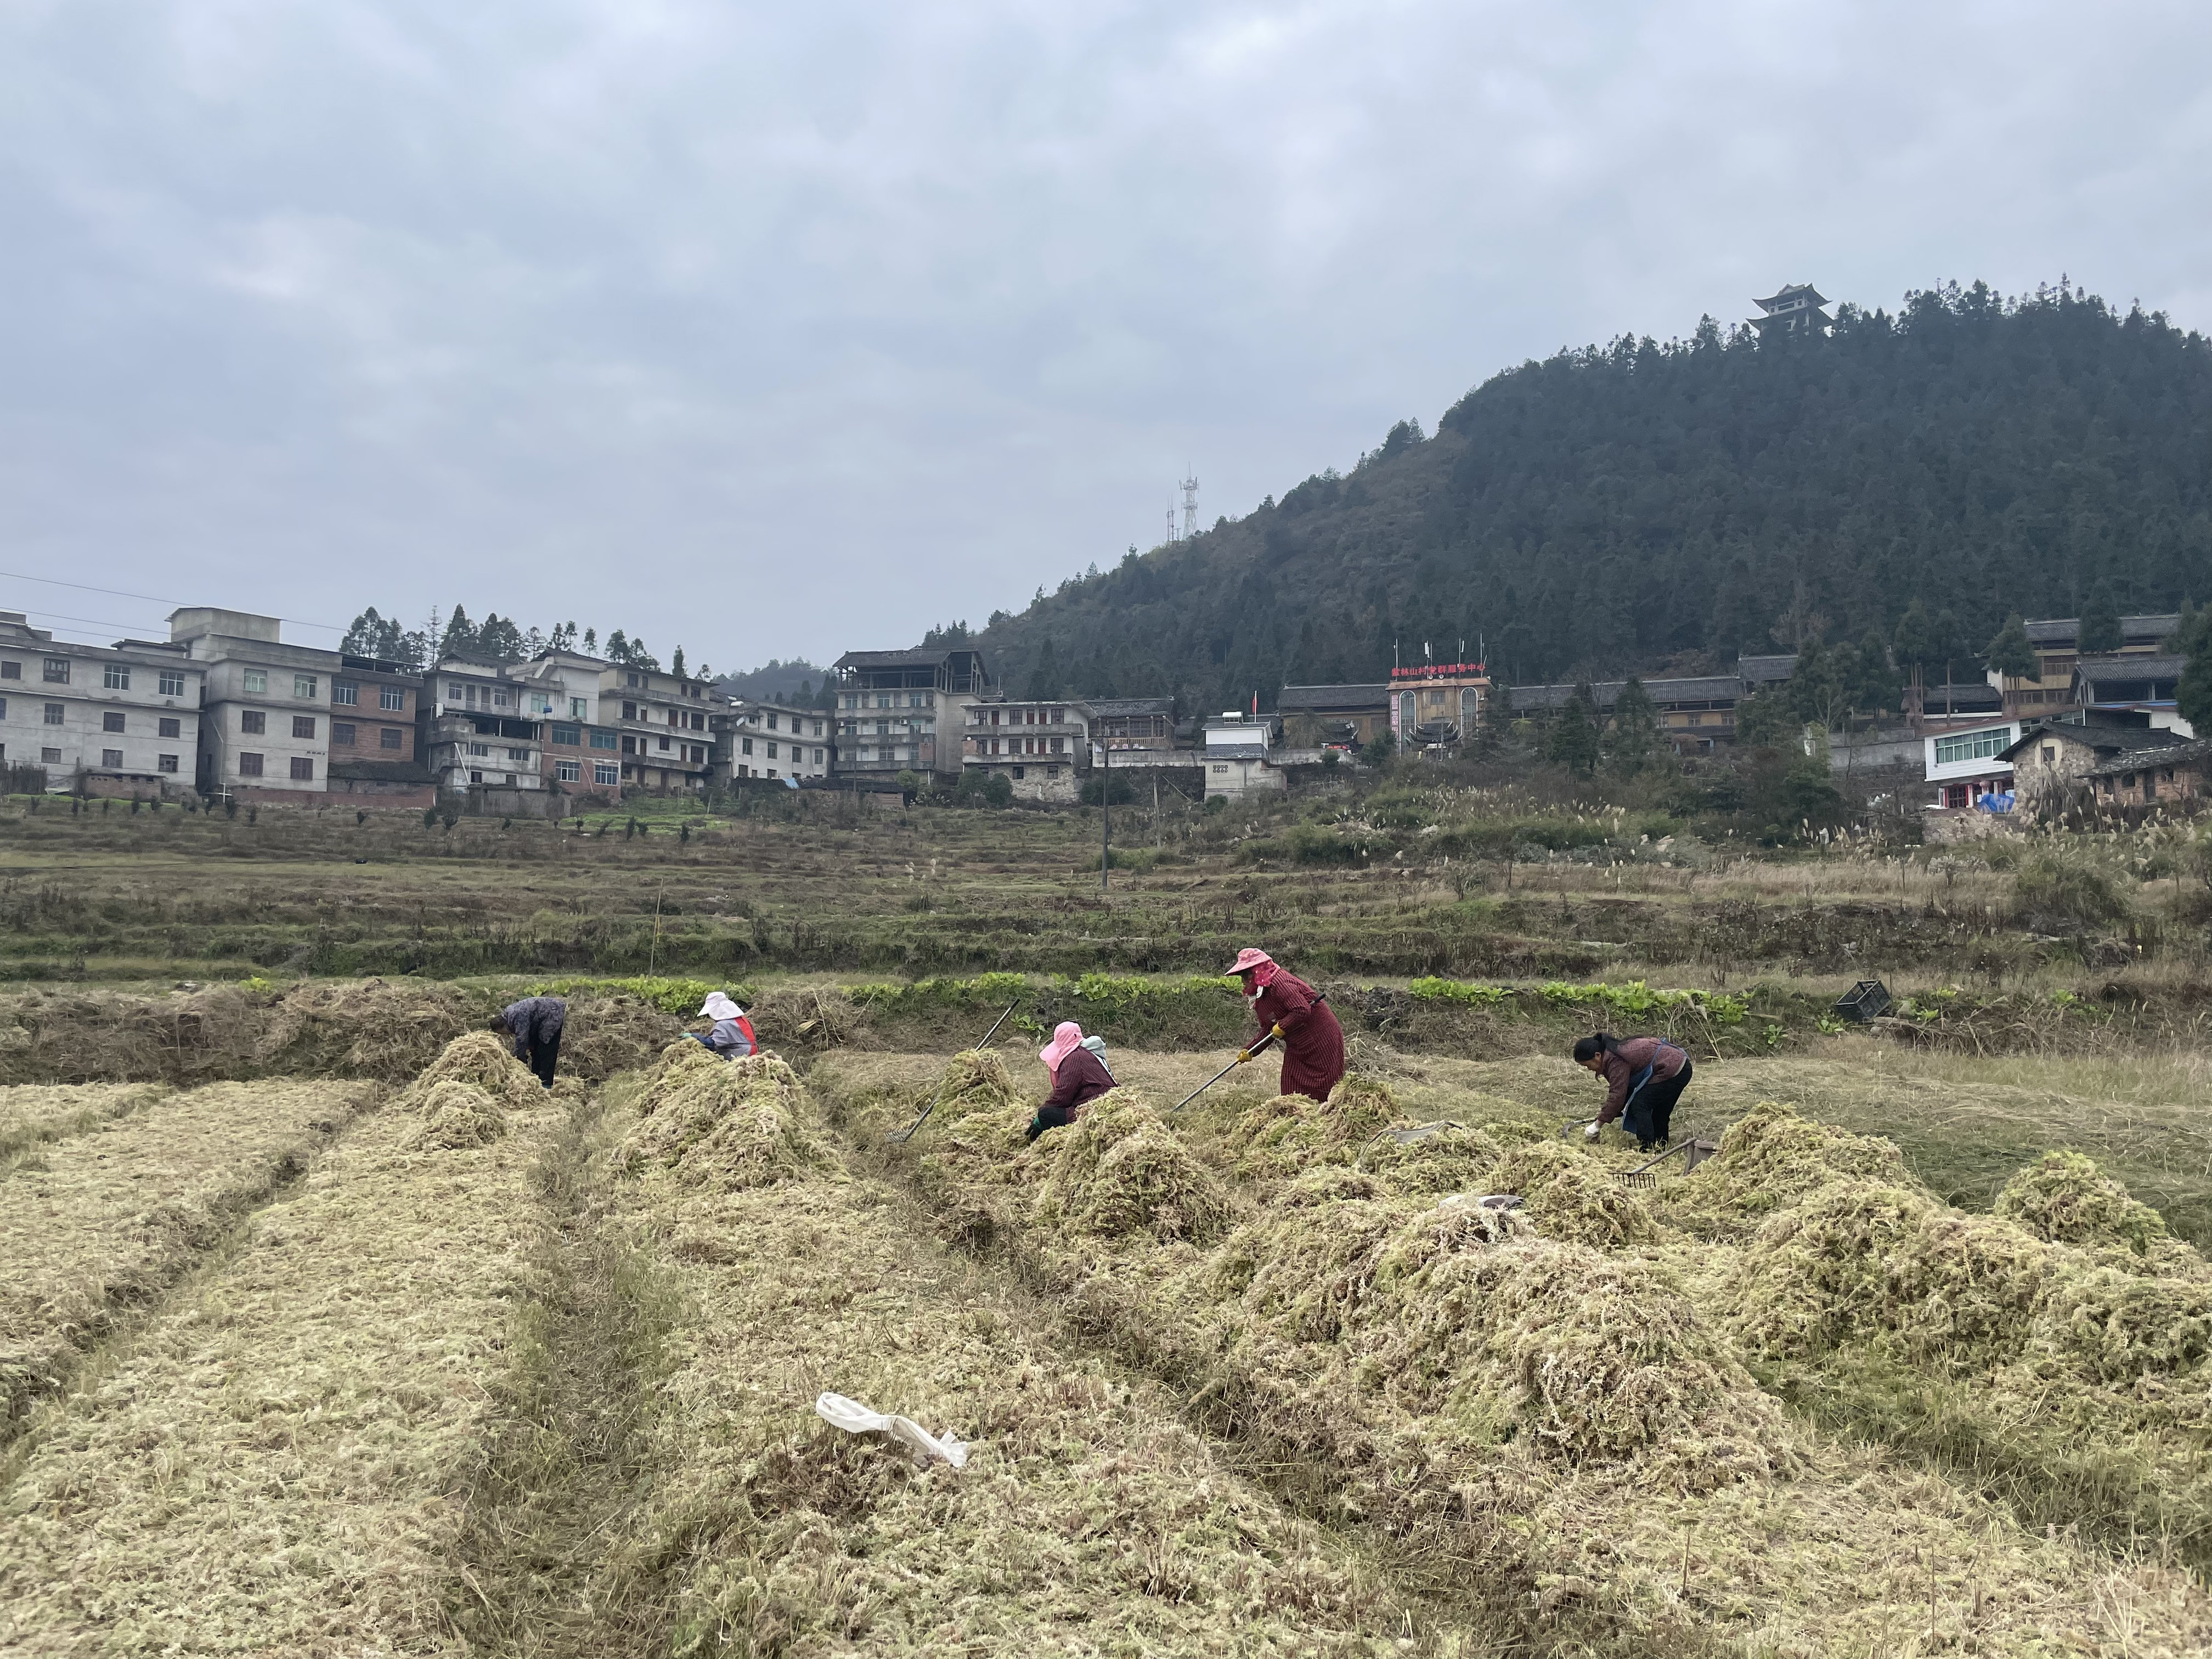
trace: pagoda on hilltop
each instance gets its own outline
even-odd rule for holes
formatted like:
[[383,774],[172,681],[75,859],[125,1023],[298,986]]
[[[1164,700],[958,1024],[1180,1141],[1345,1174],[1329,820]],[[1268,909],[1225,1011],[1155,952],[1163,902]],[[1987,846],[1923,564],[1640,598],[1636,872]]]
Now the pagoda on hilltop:
[[1832,321],[1824,310],[1826,300],[1810,284],[1786,285],[1774,295],[1755,301],[1765,314],[1750,321],[1762,339],[1789,337],[1807,334],[1825,335]]

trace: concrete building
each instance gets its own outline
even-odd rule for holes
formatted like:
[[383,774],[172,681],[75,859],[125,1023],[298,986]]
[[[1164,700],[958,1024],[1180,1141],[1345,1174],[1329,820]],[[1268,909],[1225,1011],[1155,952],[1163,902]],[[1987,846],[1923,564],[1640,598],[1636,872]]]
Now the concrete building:
[[834,665],[837,726],[832,762],[836,775],[893,787],[902,769],[956,778],[963,760],[969,708],[994,696],[997,690],[981,652],[969,647],[952,647],[900,651],[848,653]]
[[617,733],[619,775],[623,786],[659,793],[703,792],[714,781],[716,738],[712,717],[727,709],[727,699],[707,682],[614,662],[601,670],[598,698],[599,722]]
[[1399,750],[1408,752],[1446,753],[1478,730],[1492,686],[1484,664],[1456,663],[1445,665],[1425,665],[1394,670],[1389,684],[1391,733]]
[[733,700],[728,708],[714,717],[717,737],[715,774],[719,782],[737,779],[823,779],[830,775],[832,717],[820,710],[752,700]]
[[1204,756],[1206,797],[1235,799],[1255,793],[1285,792],[1288,776],[1273,756],[1279,731],[1273,715],[1253,716],[1235,709],[1206,720]]
[[[1753,690],[1753,684],[1740,674],[1644,680],[1642,684],[1653,705],[1661,735],[1680,753],[1708,751],[1734,738],[1736,705]],[[1575,686],[1560,684],[1509,688],[1510,708],[1516,717],[1547,719],[1557,714],[1571,697]],[[1609,720],[1626,681],[1596,683],[1590,687],[1601,723]],[[1758,659],[1762,664],[1796,659]],[[1756,684],[1772,684],[1771,678]]]
[[1312,738],[1316,746],[1343,749],[1370,744],[1393,729],[1393,701],[1389,684],[1378,683],[1288,686],[1282,687],[1277,699],[1277,709],[1294,742],[1301,740],[1300,727],[1308,727],[1303,735]]
[[1092,722],[1082,703],[1063,700],[975,702],[966,706],[962,762],[963,768],[1006,777],[1018,799],[1073,804],[1079,796],[1079,772],[1089,770]]
[[331,684],[343,665],[339,653],[283,642],[280,619],[212,607],[185,607],[170,613],[171,639],[204,673],[197,772],[199,792],[210,797],[310,805],[323,801],[329,791]]
[[[2005,714],[2034,718],[2075,704],[2075,671],[2081,660],[2078,617],[2027,620],[2024,628],[2039,666],[2033,678],[2009,677],[1988,670],[1987,681],[2002,694]],[[2148,656],[2158,654],[2161,642],[2179,627],[2179,615],[2169,613],[2119,617],[2123,643],[2118,656]]]
[[47,791],[161,798],[180,794],[195,779],[204,670],[180,647],[161,642],[125,641],[111,647],[57,642],[49,631],[30,628],[22,612],[0,611],[0,762],[23,787],[33,781],[21,768],[43,772]]
[[418,754],[418,724],[424,681],[398,663],[343,653],[331,684],[329,793],[353,798],[358,805],[392,807],[423,807],[435,803],[435,781]]
[[2144,714],[2154,728],[2174,730],[2189,738],[2196,735],[2190,722],[2179,713],[2176,699],[2179,680],[2186,666],[2186,659],[2181,655],[2148,652],[2092,655],[2077,659],[2073,673],[2071,703],[2077,708],[2104,712],[2131,711]]
[[461,654],[442,655],[428,677],[421,734],[422,759],[441,794],[483,798],[485,791],[499,793],[498,807],[537,815],[550,815],[544,748],[546,720],[523,714],[523,690],[508,678],[509,665]]
[[1924,777],[1936,789],[1931,806],[1946,811],[1969,810],[1984,793],[2006,793],[2014,790],[2014,768],[2010,763],[1997,758],[2019,738],[2022,728],[2019,721],[2000,721],[1923,735]]
[[1084,698],[1072,705],[1089,724],[1090,739],[1094,745],[1103,743],[1113,751],[1114,764],[1137,763],[1149,757],[1169,755],[1176,747],[1174,701],[1171,697]]

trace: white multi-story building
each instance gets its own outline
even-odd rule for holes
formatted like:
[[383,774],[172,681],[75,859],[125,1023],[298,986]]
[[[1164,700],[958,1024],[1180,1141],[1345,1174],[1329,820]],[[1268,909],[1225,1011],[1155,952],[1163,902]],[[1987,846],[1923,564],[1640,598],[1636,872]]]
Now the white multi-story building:
[[[544,770],[544,721],[524,713],[526,692],[509,678],[518,666],[449,653],[441,658],[426,678],[422,754],[440,791],[452,795],[487,789],[542,793],[547,786]],[[532,700],[543,703],[543,692]]]
[[1017,798],[1048,802],[1073,803],[1079,796],[1078,769],[1088,769],[1091,725],[1086,708],[1079,701],[1060,700],[975,702],[967,707],[962,762],[965,769],[1006,777]]
[[835,665],[837,727],[833,760],[836,775],[889,783],[902,770],[956,778],[961,768],[968,708],[994,695],[996,689],[981,652],[965,646],[896,651],[848,653]]
[[161,642],[121,641],[111,648],[55,641],[49,631],[30,628],[21,612],[0,611],[0,766],[41,769],[48,791],[156,796],[179,793],[191,783],[199,736],[204,670],[180,650]]
[[279,619],[211,607],[186,607],[170,613],[171,637],[205,673],[198,746],[198,786],[204,795],[307,799],[327,794],[332,683],[343,665],[339,653],[283,643]]
[[1204,722],[1206,783],[1206,798],[1237,799],[1252,793],[1283,793],[1287,787],[1286,775],[1273,757],[1278,729],[1273,715],[1254,716],[1232,709]]
[[715,769],[718,779],[811,779],[829,776],[833,716],[823,711],[750,700],[736,701],[713,719],[718,739]]
[[2016,719],[1924,736],[1925,779],[1937,788],[1932,805],[1950,810],[1966,810],[1986,794],[2006,794],[2014,789],[2014,768],[2011,760],[2002,758],[2023,733],[2023,723]]

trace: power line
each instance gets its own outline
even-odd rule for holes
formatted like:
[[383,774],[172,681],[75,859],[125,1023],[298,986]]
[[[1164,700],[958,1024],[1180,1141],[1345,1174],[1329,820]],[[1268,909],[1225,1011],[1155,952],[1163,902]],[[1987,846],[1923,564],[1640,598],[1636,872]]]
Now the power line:
[[27,613],[33,617],[85,623],[98,627],[131,629],[150,628],[155,625],[141,623],[129,623],[106,618],[90,618],[33,609]]
[[[193,602],[169,597],[143,594],[18,573],[0,571],[0,577],[54,585],[116,597],[123,597],[150,602],[187,606]],[[342,627],[292,617],[280,617],[281,621],[343,634],[347,630]]]

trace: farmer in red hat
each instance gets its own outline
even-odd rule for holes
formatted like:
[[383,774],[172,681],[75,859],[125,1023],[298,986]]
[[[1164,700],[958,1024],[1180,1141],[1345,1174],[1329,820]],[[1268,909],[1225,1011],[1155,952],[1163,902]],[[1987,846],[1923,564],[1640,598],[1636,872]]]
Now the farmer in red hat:
[[[1280,967],[1265,951],[1248,947],[1241,951],[1229,971],[1241,978],[1259,1026],[1258,1042],[1272,1034],[1283,1049],[1280,1093],[1304,1095],[1322,1102],[1346,1072],[1344,1036],[1335,1016],[1312,987]],[[1240,1064],[1255,1058],[1252,1047],[1239,1051]]]

